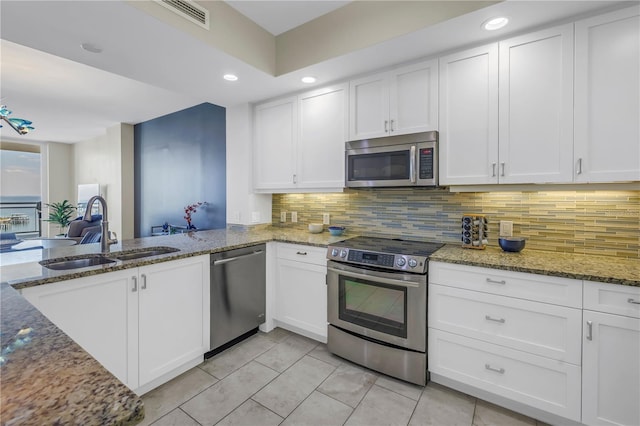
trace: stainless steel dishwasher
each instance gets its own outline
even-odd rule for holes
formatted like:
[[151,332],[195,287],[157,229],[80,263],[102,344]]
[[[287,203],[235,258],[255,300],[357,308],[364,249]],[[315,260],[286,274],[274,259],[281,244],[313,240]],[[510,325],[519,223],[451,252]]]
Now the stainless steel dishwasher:
[[210,296],[210,350],[205,357],[210,357],[257,332],[257,327],[265,321],[266,289],[266,249],[265,244],[217,253],[211,255]]

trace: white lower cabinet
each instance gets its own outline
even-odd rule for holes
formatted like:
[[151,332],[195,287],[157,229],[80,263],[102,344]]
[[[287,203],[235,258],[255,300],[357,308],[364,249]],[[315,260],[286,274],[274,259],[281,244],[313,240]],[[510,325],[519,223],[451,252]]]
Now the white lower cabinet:
[[209,256],[200,256],[75,279],[22,289],[22,295],[120,380],[137,393],[142,394],[201,362],[202,356],[209,348]]
[[429,270],[428,345],[428,365],[434,382],[440,378],[462,384],[467,392],[484,392],[501,398],[512,409],[524,406],[555,416],[579,422],[581,417],[581,355],[582,281],[469,266],[430,262]]
[[602,283],[585,282],[584,304],[584,323],[582,389],[582,422],[587,425],[622,425],[633,426],[640,425],[640,288]]
[[327,338],[327,301],[326,278],[326,249],[322,248],[301,245],[278,243],[277,248],[277,261],[275,291],[275,313],[274,317],[276,325],[326,344]]

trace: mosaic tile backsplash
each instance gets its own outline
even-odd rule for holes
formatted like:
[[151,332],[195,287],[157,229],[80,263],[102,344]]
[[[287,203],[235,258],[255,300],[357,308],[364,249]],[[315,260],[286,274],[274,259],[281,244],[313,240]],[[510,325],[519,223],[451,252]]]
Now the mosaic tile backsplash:
[[[310,223],[322,223],[322,213],[331,213],[331,224],[346,226],[346,233],[429,239],[452,243],[460,242],[461,216],[465,213],[481,213],[487,216],[489,223],[489,246],[498,246],[499,220],[508,220],[514,223],[513,235],[527,238],[526,249],[640,258],[640,191],[568,191],[526,192],[453,193],[442,189],[369,189],[365,190],[347,190],[343,193],[329,194],[273,194],[272,220],[274,225],[304,228]],[[289,214],[286,223],[280,224],[280,211],[298,212],[298,223],[291,223]]]

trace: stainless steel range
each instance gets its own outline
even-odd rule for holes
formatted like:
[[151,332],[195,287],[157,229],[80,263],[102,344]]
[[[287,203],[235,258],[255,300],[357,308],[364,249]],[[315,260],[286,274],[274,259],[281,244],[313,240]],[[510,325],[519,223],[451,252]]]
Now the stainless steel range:
[[328,288],[328,348],[330,352],[364,366],[413,383],[424,385],[427,379],[427,276],[429,256],[444,244],[438,243],[367,237],[358,237],[330,245],[327,252],[328,264],[327,282]]

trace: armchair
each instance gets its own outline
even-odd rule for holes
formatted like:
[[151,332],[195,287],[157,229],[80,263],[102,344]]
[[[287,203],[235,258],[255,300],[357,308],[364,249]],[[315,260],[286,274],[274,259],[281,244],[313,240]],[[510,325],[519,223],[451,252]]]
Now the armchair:
[[79,243],[87,233],[94,232],[101,233],[101,228],[102,214],[96,214],[91,216],[91,221],[85,221],[82,216],[70,222],[69,227],[67,234],[67,238],[75,239]]

